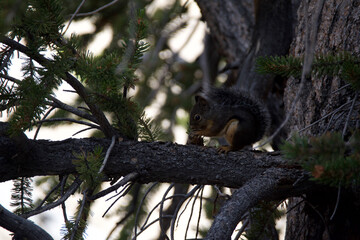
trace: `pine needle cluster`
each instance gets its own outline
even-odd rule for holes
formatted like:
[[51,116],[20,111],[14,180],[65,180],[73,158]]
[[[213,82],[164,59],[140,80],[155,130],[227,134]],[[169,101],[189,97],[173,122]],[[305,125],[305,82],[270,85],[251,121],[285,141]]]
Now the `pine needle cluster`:
[[17,209],[14,210],[14,213],[18,214],[22,214],[32,209],[33,208],[32,193],[32,178],[20,177],[13,181],[13,187],[11,196],[12,202],[9,204]]
[[[312,66],[312,70],[311,74],[318,76],[338,76],[351,84],[354,89],[360,90],[360,58],[351,54],[347,52],[343,52],[335,55],[330,54],[328,55],[319,55],[315,56],[314,61]],[[259,57],[256,62],[257,68],[257,72],[264,74],[274,74],[279,75],[284,77],[288,77],[292,76],[296,78],[300,77],[301,75],[303,63],[303,58],[287,55],[289,56],[273,56]]]
[[310,138],[297,136],[293,137],[292,142],[287,142],[282,146],[282,150],[286,158],[299,164],[306,170],[312,173],[313,179],[325,184],[337,187],[341,182],[341,185],[348,187],[354,184],[359,184],[360,178],[360,135],[359,131],[356,131],[348,142],[345,142],[339,132],[327,133],[319,137],[314,137]]
[[89,152],[73,153],[74,157],[73,164],[75,165],[77,173],[78,173],[81,180],[83,180],[83,190],[90,189],[94,189],[98,187],[102,182],[103,174],[99,172],[101,166],[104,158],[103,149],[99,146],[94,148],[93,152]]

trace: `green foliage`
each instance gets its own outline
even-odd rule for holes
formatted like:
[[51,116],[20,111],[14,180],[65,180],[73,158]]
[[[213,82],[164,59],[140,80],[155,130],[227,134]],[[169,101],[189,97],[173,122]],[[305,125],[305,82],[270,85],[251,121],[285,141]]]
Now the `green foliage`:
[[103,174],[99,172],[101,166],[104,158],[103,150],[102,147],[96,146],[98,147],[95,147],[92,153],[80,152],[82,153],[73,153],[76,158],[76,159],[73,160],[73,164],[75,165],[77,173],[79,174],[80,178],[84,182],[83,189],[94,189],[98,187],[101,183],[102,182]]
[[45,50],[46,46],[50,46],[58,41],[60,37],[59,33],[62,29],[64,25],[63,8],[63,4],[61,0],[28,0],[26,9],[21,16],[15,19],[11,33],[12,37],[24,38],[28,41],[28,46],[31,50],[35,52],[39,52]]
[[143,111],[139,120],[139,138],[145,141],[153,142],[160,138],[161,138],[162,134],[163,134],[161,128],[157,125],[150,119],[146,118],[145,114]]
[[13,211],[17,214],[22,214],[32,209],[33,208],[32,199],[32,189],[33,189],[31,185],[32,181],[32,178],[20,177],[15,180],[13,180],[13,182],[14,188],[13,186],[11,197],[12,201],[10,205],[17,208]]
[[293,57],[293,56],[288,55],[290,56],[274,56],[258,57],[256,61],[256,71],[262,74],[275,74],[280,75],[285,77],[289,77],[292,76],[297,77],[301,76],[302,64],[302,59]]
[[[16,86],[11,82],[2,81],[3,87],[0,92],[2,101],[6,104],[10,103],[8,110],[12,108],[15,112],[11,119],[12,131],[23,131],[31,127],[39,119],[46,109],[46,99],[51,95],[53,91],[61,82],[60,77],[66,70],[61,68],[61,64],[55,66],[50,64],[45,68],[35,64],[31,58],[28,58],[23,68],[24,79],[20,81],[16,81]],[[55,43],[59,41],[60,35],[59,33],[62,29],[64,20],[62,16],[62,5],[61,1],[55,0],[29,0],[25,11],[13,18],[11,33],[12,38],[16,38],[20,39],[25,38],[30,53],[37,54],[49,47],[55,46]],[[2,57],[7,55],[7,49],[3,49],[0,53]],[[5,69],[5,73],[8,71]]]
[[77,210],[74,217],[70,220],[66,222],[65,221],[65,226],[61,229],[61,233],[63,236],[62,240],[70,240],[68,239],[77,240],[84,240],[86,235],[85,230],[86,232],[87,224],[87,220],[89,216],[90,212],[90,204],[87,200],[81,199],[83,200],[78,200],[78,205]]
[[[360,58],[352,55],[347,52],[343,52],[335,55],[317,55],[314,59],[312,67],[312,74],[322,76],[326,75],[335,76],[339,76],[348,82],[352,85],[355,90],[360,90]],[[300,77],[302,69],[303,62],[303,58],[298,58],[288,55],[290,56],[273,56],[259,57],[256,62],[258,72],[264,74],[275,74],[280,75],[284,77]]]
[[348,143],[344,142],[340,133],[329,133],[322,135],[324,136],[310,138],[297,136],[293,137],[292,142],[286,142],[282,147],[285,157],[300,164],[304,169],[312,173],[313,179],[332,186],[336,186],[340,183],[345,186],[349,186],[360,181],[360,135],[358,130],[352,136]]
[[[28,6],[22,15],[13,20],[11,37],[26,38],[28,50],[35,55],[47,49],[51,49],[53,53],[53,60],[40,66],[31,58],[28,58],[23,68],[24,79],[15,81],[1,80],[0,100],[3,109],[13,111],[10,122],[12,131],[24,131],[31,128],[40,120],[48,108],[49,98],[57,87],[61,84],[66,72],[73,71],[88,86],[93,102],[99,105],[103,111],[109,112],[113,120],[113,126],[118,129],[121,135],[131,139],[137,139],[139,135],[144,139],[153,139],[156,134],[151,132],[154,127],[144,125],[150,122],[144,118],[144,113],[131,98],[126,97],[128,90],[135,87],[138,79],[135,73],[142,61],[143,55],[148,50],[150,45],[144,41],[147,33],[147,23],[144,10],[139,11],[138,16],[134,15],[129,23],[128,33],[122,41],[122,48],[106,52],[101,56],[95,57],[83,48],[83,44],[80,38],[75,36],[65,40],[61,33],[64,23],[64,13],[63,2],[56,0],[33,0],[27,2]],[[2,59],[11,57],[14,52],[5,47],[0,54]],[[7,65],[3,70],[7,71]]]

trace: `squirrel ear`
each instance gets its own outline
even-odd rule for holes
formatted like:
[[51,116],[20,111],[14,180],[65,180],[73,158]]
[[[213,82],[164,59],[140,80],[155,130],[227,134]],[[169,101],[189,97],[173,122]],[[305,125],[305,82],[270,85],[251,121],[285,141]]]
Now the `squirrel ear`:
[[198,103],[202,106],[207,106],[208,104],[207,98],[206,100],[203,96],[199,95],[195,95],[195,99],[196,103]]

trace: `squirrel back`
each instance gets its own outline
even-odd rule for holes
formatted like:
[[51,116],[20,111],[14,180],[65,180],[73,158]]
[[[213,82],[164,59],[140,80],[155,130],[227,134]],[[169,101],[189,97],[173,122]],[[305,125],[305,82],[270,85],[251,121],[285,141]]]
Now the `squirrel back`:
[[190,116],[190,128],[193,136],[225,137],[230,146],[223,146],[220,150],[224,152],[232,150],[238,150],[259,140],[267,133],[270,123],[270,116],[265,106],[260,101],[241,90],[232,88],[210,88],[208,92],[203,92],[195,96],[196,102],[191,111]]

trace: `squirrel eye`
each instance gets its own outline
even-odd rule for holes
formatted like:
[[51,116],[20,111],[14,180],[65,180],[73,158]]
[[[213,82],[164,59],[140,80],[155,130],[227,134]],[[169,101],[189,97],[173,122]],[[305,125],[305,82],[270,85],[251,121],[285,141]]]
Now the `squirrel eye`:
[[198,114],[197,113],[194,117],[195,122],[196,121],[200,121],[201,120],[201,116]]

